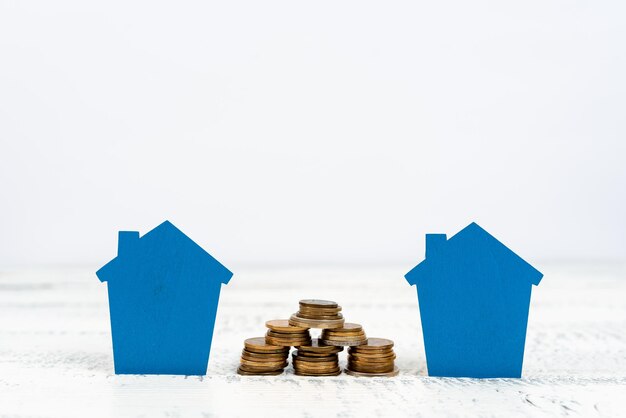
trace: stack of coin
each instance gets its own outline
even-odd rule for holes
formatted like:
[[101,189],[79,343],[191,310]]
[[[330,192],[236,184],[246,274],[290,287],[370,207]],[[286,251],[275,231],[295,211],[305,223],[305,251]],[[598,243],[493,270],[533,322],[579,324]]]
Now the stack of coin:
[[318,339],[313,339],[309,345],[298,346],[296,352],[292,354],[294,371],[295,375],[306,376],[336,376],[342,373],[338,361],[338,353],[342,351],[343,347],[327,346],[320,343]]
[[288,358],[290,347],[285,347],[266,344],[264,337],[257,337],[245,340],[239,367],[237,371],[240,375],[276,375],[281,374],[288,363]]
[[271,345],[287,347],[294,346],[307,345],[311,343],[311,339],[308,327],[299,327],[290,325],[288,320],[273,320],[265,322],[268,329],[265,339],[266,343]]
[[367,344],[353,347],[349,349],[348,365],[345,373],[355,376],[396,376],[399,372],[397,367],[395,367],[394,360],[396,357],[393,348],[394,343],[391,340],[379,338],[369,338]]
[[342,327],[345,321],[342,314],[340,312],[342,308],[335,302],[323,300],[308,299],[299,301],[299,311],[291,316],[289,323],[294,326],[312,328],[319,328],[323,329],[330,328],[338,328]]
[[[346,373],[355,376],[397,376],[398,370],[394,361],[396,357],[393,348],[393,342],[385,339],[367,337],[361,325],[353,323],[345,323],[341,307],[336,302],[313,299],[307,299],[299,301],[299,310],[287,320],[272,320],[266,322],[267,332],[265,337],[252,338],[245,340],[245,346],[241,356],[241,363],[237,371],[243,375],[280,375],[288,363],[289,351],[292,346],[298,348],[292,355],[295,375],[303,376],[336,376],[341,374],[338,357],[344,346],[350,347]],[[309,328],[322,329],[319,339],[311,339]]]
[[344,323],[343,327],[339,328],[323,329],[320,338],[320,342],[326,345],[341,346],[359,346],[367,343],[367,337],[361,325],[353,323]]

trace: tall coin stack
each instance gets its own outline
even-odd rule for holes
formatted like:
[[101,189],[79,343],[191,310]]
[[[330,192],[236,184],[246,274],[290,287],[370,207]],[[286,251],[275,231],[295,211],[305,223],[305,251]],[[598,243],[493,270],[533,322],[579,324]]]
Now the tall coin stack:
[[306,376],[335,376],[341,374],[341,370],[338,361],[338,353],[342,351],[344,347],[327,346],[320,344],[318,339],[313,339],[309,345],[298,346],[296,352],[292,354],[294,371],[295,375]]
[[284,368],[288,365],[288,358],[290,347],[275,346],[266,344],[264,337],[257,337],[244,340],[244,348],[241,355],[240,365],[237,372],[242,375],[277,375],[282,373]]
[[396,356],[393,350],[393,341],[387,339],[377,338],[369,338],[367,344],[351,347],[348,352],[348,366],[345,373],[355,376],[396,376],[399,372],[394,362]]

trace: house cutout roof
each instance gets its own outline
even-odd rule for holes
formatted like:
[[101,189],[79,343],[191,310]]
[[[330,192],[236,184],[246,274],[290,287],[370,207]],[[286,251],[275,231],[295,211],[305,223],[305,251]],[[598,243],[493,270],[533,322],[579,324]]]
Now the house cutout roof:
[[225,267],[169,221],[165,221],[141,237],[137,231],[120,231],[118,256],[102,267],[95,273],[101,282],[112,280],[127,267],[141,261],[145,252],[152,251],[156,248],[169,248],[169,256],[176,257],[183,255],[187,257],[192,257],[196,264],[200,265],[211,276],[225,284],[228,283],[233,274]]
[[430,255],[405,275],[406,280],[412,285],[416,284],[421,280],[426,279],[430,279],[430,268],[433,263],[440,260],[448,262],[454,262],[454,257],[461,247],[468,245],[480,245],[482,251],[486,252],[486,256],[495,257],[494,252],[498,252],[497,258],[502,262],[507,263],[515,268],[516,277],[522,277],[531,284],[538,285],[544,275],[537,270],[477,224],[473,222],[446,241],[444,234],[429,234],[426,236],[438,236],[437,245],[439,250]]

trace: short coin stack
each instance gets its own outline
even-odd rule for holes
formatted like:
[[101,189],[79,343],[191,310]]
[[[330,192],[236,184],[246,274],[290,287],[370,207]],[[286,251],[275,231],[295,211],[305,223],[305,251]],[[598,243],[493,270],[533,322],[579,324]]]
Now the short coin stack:
[[257,337],[245,340],[239,367],[237,372],[242,375],[276,375],[281,374],[288,363],[289,347],[276,346],[267,344],[264,337]]
[[266,343],[271,345],[287,347],[305,345],[311,344],[311,339],[308,327],[301,327],[291,326],[287,320],[272,320],[265,323],[268,329],[265,339]]
[[341,328],[323,329],[321,334],[320,341],[322,344],[336,346],[355,346],[362,345],[367,343],[367,337],[361,325],[353,323],[345,323]]
[[394,376],[398,374],[398,369],[393,362],[396,356],[393,350],[393,341],[387,339],[377,338],[369,338],[367,344],[358,346],[351,347],[349,350],[348,365],[345,373],[355,376]]
[[342,314],[340,312],[342,308],[336,302],[321,300],[309,299],[299,301],[299,311],[291,316],[289,320],[289,325],[300,327],[327,329],[325,328],[338,328],[342,327],[345,321]]
[[309,345],[297,346],[298,350],[292,354],[294,371],[295,375],[306,376],[335,376],[341,374],[341,370],[338,361],[338,353],[342,351],[344,347],[327,346],[319,343],[319,339],[313,339]]

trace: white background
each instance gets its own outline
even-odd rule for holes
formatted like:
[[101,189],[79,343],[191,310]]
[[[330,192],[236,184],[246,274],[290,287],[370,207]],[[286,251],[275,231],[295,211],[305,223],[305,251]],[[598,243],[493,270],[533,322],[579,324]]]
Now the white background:
[[409,268],[422,259],[426,232],[453,233],[475,220],[530,262],[540,259],[623,259],[626,252],[626,6],[620,1],[431,2],[299,1],[160,2],[0,1],[0,265],[105,263],[116,254],[117,229],[146,231],[168,218],[231,269],[244,264],[351,263],[401,262]]

